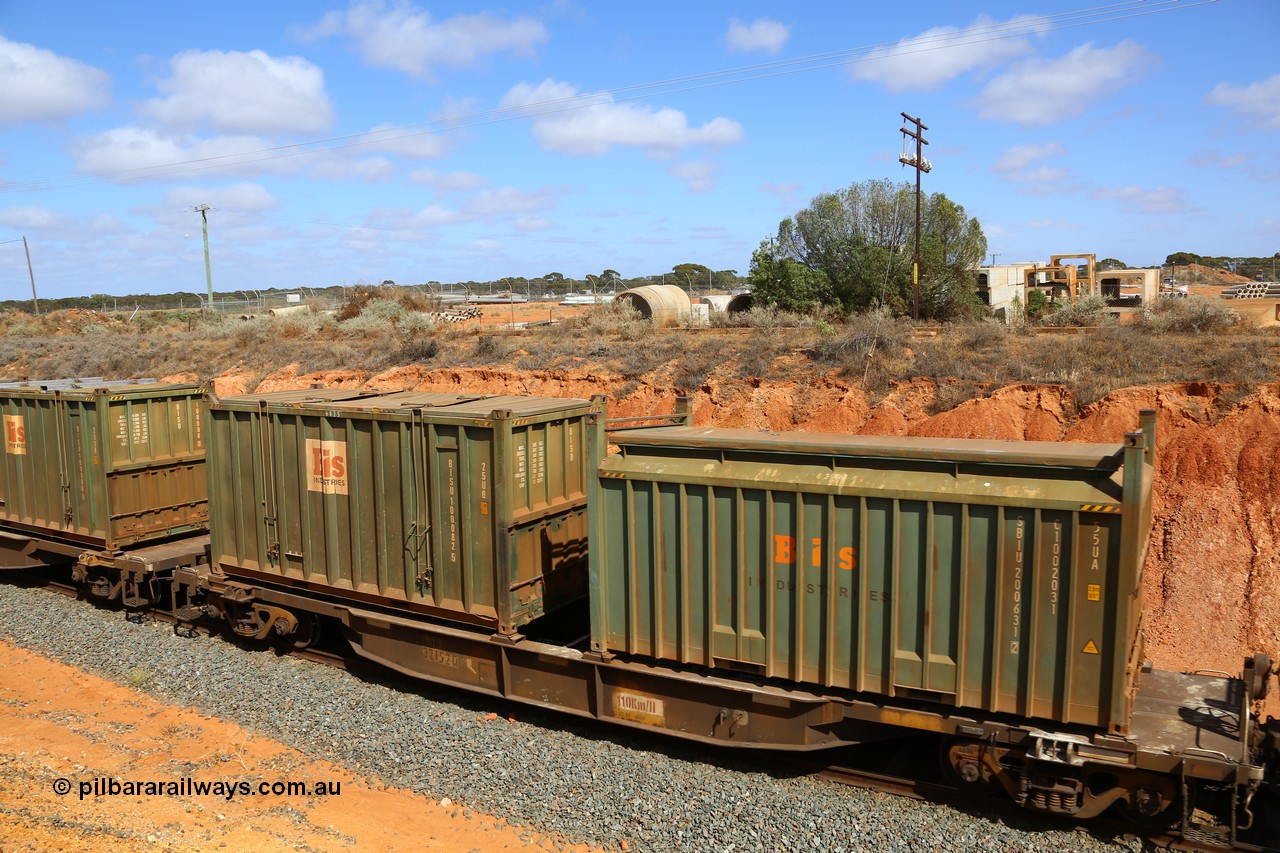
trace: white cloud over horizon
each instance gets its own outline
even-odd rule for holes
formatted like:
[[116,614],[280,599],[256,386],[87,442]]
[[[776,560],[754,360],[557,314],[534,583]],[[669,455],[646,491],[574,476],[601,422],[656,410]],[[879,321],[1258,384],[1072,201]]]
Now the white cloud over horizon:
[[742,126],[728,118],[717,117],[698,127],[691,127],[686,115],[679,110],[616,103],[608,93],[584,94],[570,84],[548,78],[537,85],[521,83],[510,89],[500,101],[500,108],[520,111],[532,118],[534,134],[544,149],[582,156],[599,156],[618,146],[630,146],[643,149],[652,154],[669,155],[686,148],[699,145],[715,147],[741,142],[744,137]]
[[1280,72],[1264,80],[1258,81],[1245,86],[1237,86],[1224,82],[1218,83],[1205,98],[1205,104],[1229,108],[1235,114],[1255,122],[1263,128],[1273,130],[1280,129]]
[[1153,56],[1141,45],[1129,39],[1109,48],[1096,48],[1090,43],[1078,46],[1058,59],[1033,58],[1018,63],[986,84],[974,103],[983,119],[1032,127],[1048,126],[1081,115],[1095,102],[1132,83],[1144,68],[1153,62]]
[[[932,28],[918,35],[902,39],[893,46],[872,50],[847,66],[850,75],[857,80],[876,82],[895,94],[910,91],[928,92],[963,74],[987,70],[1032,51],[1031,36],[1044,30],[1045,26],[1037,16],[1021,16],[1002,23],[987,16],[980,16],[966,28],[948,26]],[[993,38],[992,34],[1026,32],[1022,36]]]
[[777,54],[785,47],[790,35],[790,28],[777,21],[765,18],[759,18],[749,24],[736,17],[730,19],[729,29],[724,37],[724,41],[729,51],[735,53],[760,52],[768,54]]
[[1133,185],[1118,187],[1096,189],[1089,194],[1094,199],[1117,201],[1125,209],[1151,215],[1176,214],[1183,214],[1189,211],[1188,197],[1185,190],[1172,187],[1157,187],[1151,188]]
[[64,120],[85,112],[102,109],[111,103],[111,77],[105,72],[87,64],[26,43],[12,41],[0,35],[0,124]]
[[550,38],[544,25],[530,17],[504,19],[488,12],[468,15],[461,14],[436,22],[430,13],[405,0],[388,3],[377,0],[363,0],[351,4],[346,11],[329,11],[313,28],[297,30],[297,36],[306,42],[345,34],[354,40],[362,57],[369,65],[403,72],[415,78],[433,80],[436,66],[457,68],[471,66],[483,57],[502,52],[531,56]]
[[165,96],[144,101],[137,112],[168,130],[188,132],[206,128],[221,134],[305,134],[325,131],[333,124],[333,109],[324,90],[324,73],[318,66],[300,57],[275,58],[258,49],[247,52],[190,50],[177,54],[171,61],[172,75],[157,84]]

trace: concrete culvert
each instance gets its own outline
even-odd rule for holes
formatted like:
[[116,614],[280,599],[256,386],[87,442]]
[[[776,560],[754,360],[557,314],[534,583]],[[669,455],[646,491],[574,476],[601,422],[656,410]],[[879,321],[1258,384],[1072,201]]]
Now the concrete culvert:
[[736,294],[729,300],[725,311],[730,314],[740,313],[748,311],[753,307],[753,297],[750,293]]
[[293,305],[287,307],[268,309],[267,314],[274,317],[279,317],[306,313],[310,313],[311,309],[306,305]]
[[688,322],[691,314],[691,300],[685,291],[675,285],[650,285],[624,291],[615,297],[615,303],[629,304],[645,319],[651,320],[656,327],[668,327],[681,325]]

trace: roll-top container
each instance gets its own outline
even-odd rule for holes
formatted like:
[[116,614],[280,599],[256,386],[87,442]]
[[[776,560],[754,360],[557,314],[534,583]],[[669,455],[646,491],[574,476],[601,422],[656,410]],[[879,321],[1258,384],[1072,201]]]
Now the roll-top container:
[[593,485],[591,561],[594,652],[738,671],[788,682],[1122,731],[1127,730],[1142,652],[1141,573],[1150,528],[1155,414],[1143,413],[1140,430],[1125,436],[1123,445],[861,437],[681,427],[597,433],[595,444],[614,443],[619,451],[602,462]]

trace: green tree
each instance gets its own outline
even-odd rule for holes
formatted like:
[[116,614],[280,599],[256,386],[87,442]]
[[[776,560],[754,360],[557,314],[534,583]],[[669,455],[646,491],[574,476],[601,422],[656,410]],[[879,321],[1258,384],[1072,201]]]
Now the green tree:
[[[846,312],[861,311],[879,305],[898,313],[908,313],[912,299],[915,210],[913,185],[880,180],[854,184],[842,191],[819,195],[802,211],[780,223],[776,241],[762,244],[753,257],[751,280],[753,289],[764,301],[783,306],[783,296],[776,290],[785,281],[802,288],[798,294],[784,298],[795,307],[830,305]],[[921,269],[920,278],[922,316],[944,319],[976,310],[976,269],[986,254],[986,240],[979,223],[943,194],[937,192],[922,199]],[[784,261],[791,261],[820,276],[806,276],[785,268]]]
[[715,271],[712,276],[713,287],[723,289],[731,289],[739,285],[739,275],[735,269],[722,270]]
[[1200,263],[1202,259],[1201,256],[1192,253],[1184,252],[1177,252],[1168,255],[1165,261],[1165,265],[1183,266]]
[[700,285],[705,288],[710,280],[711,270],[704,265],[693,263],[681,263],[672,267],[675,278],[674,283],[691,290]]
[[749,277],[752,293],[757,299],[786,311],[804,312],[821,303],[825,293],[829,292],[829,284],[822,270],[812,270],[794,259],[779,257],[774,244],[770,241],[763,241],[758,249],[753,253]]
[[1115,258],[1105,258],[1096,263],[1096,270],[1101,271],[1127,269],[1129,268],[1127,264]]

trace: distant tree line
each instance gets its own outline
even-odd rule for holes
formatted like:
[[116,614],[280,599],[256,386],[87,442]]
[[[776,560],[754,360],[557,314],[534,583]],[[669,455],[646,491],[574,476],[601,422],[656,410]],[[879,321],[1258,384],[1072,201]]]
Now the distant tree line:
[[[426,282],[397,282],[387,278],[374,286],[420,288],[438,293],[469,292],[478,295],[510,291],[519,294],[529,293],[536,299],[548,294],[558,297],[581,291],[613,292],[640,286],[664,283],[699,293],[715,290],[729,290],[745,287],[749,281],[735,270],[714,270],[698,263],[681,263],[664,273],[626,278],[616,270],[610,269],[576,278],[556,271],[532,278],[513,276],[488,281]],[[99,311],[200,309],[207,301],[207,294],[185,291],[171,293],[111,295],[98,293],[86,296],[39,298],[40,312],[72,309],[85,309]],[[286,294],[301,293],[306,297],[337,303],[342,300],[345,288],[339,284],[321,287],[304,286],[246,291],[214,291],[214,303],[282,303]],[[0,310],[32,312],[32,299],[0,301]]]
[[1280,251],[1270,256],[1252,257],[1216,256],[1204,256],[1188,252],[1176,252],[1167,256],[1164,264],[1172,266],[1184,266],[1196,264],[1216,269],[1221,269],[1256,280],[1277,280],[1277,273],[1280,269]]

